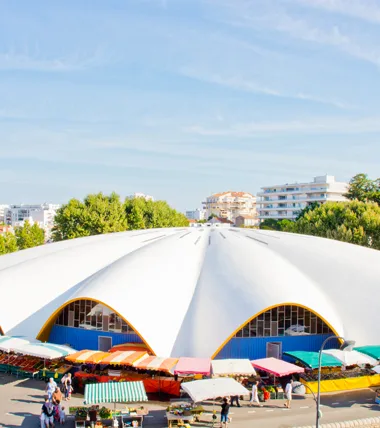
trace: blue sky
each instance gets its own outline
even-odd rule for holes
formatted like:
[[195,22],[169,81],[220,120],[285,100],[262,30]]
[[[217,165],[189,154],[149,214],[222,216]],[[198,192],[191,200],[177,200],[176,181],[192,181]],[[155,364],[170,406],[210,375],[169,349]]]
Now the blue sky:
[[0,203],[35,202],[64,202],[73,197],[81,198],[90,192],[118,192],[122,197],[138,190],[166,200],[180,210],[195,208],[209,194],[230,189],[257,192],[262,185],[309,180],[314,176],[329,173],[344,181],[359,172],[366,172],[374,177],[380,175],[380,0],[66,0],[62,1],[38,0],[0,0]]

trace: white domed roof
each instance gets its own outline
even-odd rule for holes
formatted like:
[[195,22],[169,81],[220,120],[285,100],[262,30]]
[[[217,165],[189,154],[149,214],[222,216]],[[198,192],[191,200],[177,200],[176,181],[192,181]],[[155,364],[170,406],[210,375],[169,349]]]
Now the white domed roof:
[[380,252],[346,243],[308,236],[267,231],[213,227],[145,230],[89,237],[42,246],[0,257],[0,290],[1,300],[0,325],[5,334],[36,337],[48,320],[70,301],[87,298],[103,303],[118,312],[141,336],[156,354],[162,356],[213,356],[227,340],[252,317],[270,307],[289,303],[306,307],[315,312],[327,322],[336,333],[357,341],[358,345],[380,344],[378,298],[380,271]]

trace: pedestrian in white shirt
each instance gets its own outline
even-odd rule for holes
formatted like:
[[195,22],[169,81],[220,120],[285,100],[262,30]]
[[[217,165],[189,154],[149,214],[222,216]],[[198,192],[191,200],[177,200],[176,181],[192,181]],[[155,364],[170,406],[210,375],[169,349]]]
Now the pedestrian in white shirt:
[[249,405],[250,406],[252,406],[255,401],[259,407],[263,407],[264,406],[260,404],[258,396],[258,389],[259,381],[255,381],[252,387],[252,394],[251,399]]
[[292,394],[293,384],[293,380],[290,380],[287,384],[285,388],[286,401],[285,406],[286,407],[290,409],[291,407]]

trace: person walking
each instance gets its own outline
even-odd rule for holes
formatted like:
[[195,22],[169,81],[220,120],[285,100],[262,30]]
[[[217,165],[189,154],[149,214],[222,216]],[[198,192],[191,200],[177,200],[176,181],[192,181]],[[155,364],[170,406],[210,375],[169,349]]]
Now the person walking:
[[291,408],[292,394],[293,385],[293,381],[292,379],[286,384],[285,391],[286,399],[286,403],[283,405],[289,409]]
[[53,405],[54,405],[58,406],[62,400],[62,393],[59,388],[58,385],[52,395],[52,401]]
[[221,407],[222,407],[221,412],[221,427],[223,427],[223,423],[225,428],[227,427],[228,417],[230,406],[226,397],[224,397],[223,400]]
[[54,427],[54,409],[51,402],[50,403],[49,398],[46,398],[45,401],[44,405],[42,406],[41,415],[41,426],[43,423],[46,428],[53,427]]
[[48,396],[48,400],[51,401],[52,401],[52,396],[55,391],[57,387],[57,385],[53,378],[50,378],[46,386],[45,392],[46,392]]
[[234,404],[232,403],[236,402],[237,407],[241,407],[239,400],[239,396],[237,395],[235,395],[230,397],[230,404],[232,408]]
[[263,405],[261,405],[258,396],[258,391],[259,381],[255,381],[252,387],[252,394],[251,399],[249,405],[250,406],[251,406],[256,402],[259,407],[263,407]]
[[68,373],[64,382],[65,398],[65,400],[70,400],[71,396],[72,388],[72,380],[71,373]]

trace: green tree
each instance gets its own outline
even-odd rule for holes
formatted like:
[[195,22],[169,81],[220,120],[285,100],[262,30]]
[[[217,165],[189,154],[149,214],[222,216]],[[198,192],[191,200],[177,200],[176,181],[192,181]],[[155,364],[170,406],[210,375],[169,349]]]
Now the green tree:
[[55,218],[55,224],[53,230],[53,240],[58,241],[80,237],[108,233],[124,231],[127,229],[127,221],[125,211],[118,195],[114,192],[109,196],[100,193],[96,194],[91,194],[86,197],[83,202],[73,198],[59,209]]
[[304,216],[294,223],[293,232],[324,237],[374,248],[380,250],[380,207],[374,202],[365,203],[356,200],[348,202],[328,202],[304,214]]
[[265,219],[260,223],[259,228],[263,230],[275,230],[280,231],[281,229],[281,225],[280,225],[278,220],[274,219]]
[[37,223],[35,223],[32,225],[26,220],[23,226],[16,228],[15,233],[16,238],[17,242],[17,246],[20,250],[30,248],[44,244],[45,237],[45,233],[43,229],[39,227]]
[[127,199],[124,205],[128,223],[130,230],[155,228],[176,227],[188,226],[189,222],[185,215],[176,211],[176,210],[172,208],[164,201],[147,201],[143,198],[136,198],[132,199]]
[[311,211],[320,206],[320,203],[315,201],[309,204],[304,208],[301,210],[297,212],[296,220],[298,220],[304,216],[307,213]]
[[9,232],[6,232],[2,235],[0,235],[0,255],[2,255],[14,252],[18,250],[17,242],[16,237],[13,233]]
[[373,180],[369,179],[367,174],[361,173],[356,175],[350,180],[348,192],[344,195],[350,200],[356,200],[364,202],[369,202],[371,201],[380,204],[380,179]]

